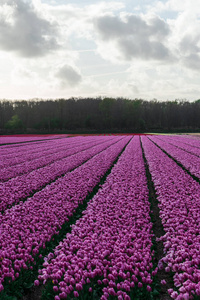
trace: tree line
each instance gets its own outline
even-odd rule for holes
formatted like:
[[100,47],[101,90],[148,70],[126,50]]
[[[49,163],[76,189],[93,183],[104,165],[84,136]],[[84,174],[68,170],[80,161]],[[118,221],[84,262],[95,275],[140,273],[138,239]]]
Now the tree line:
[[73,132],[77,133],[92,132],[96,133],[107,132],[144,132],[148,131],[161,132],[174,132],[199,131],[200,127],[200,99],[192,102],[184,100],[166,101],[162,101],[153,100],[149,101],[138,99],[133,100],[121,98],[77,98],[50,100],[43,100],[39,99],[18,101],[20,100],[0,100],[0,133],[37,133],[52,132],[56,133]]

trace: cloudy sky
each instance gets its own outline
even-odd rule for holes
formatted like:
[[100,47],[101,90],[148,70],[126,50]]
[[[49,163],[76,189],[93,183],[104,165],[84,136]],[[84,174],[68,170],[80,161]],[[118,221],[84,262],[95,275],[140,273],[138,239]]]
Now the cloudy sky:
[[0,0],[0,99],[57,98],[105,96],[149,99],[167,100],[182,99],[195,100],[200,98],[200,11],[199,0],[168,0],[164,1],[142,0],[109,1],[85,0]]

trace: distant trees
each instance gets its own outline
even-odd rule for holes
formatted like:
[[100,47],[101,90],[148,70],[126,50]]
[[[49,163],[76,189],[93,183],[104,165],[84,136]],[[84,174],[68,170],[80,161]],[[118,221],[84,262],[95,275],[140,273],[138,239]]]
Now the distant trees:
[[7,129],[16,130],[21,129],[23,128],[23,124],[18,115],[17,114],[13,116],[12,117],[5,125],[6,130]]
[[12,131],[26,130],[28,132],[85,132],[102,132],[107,131],[122,132],[167,131],[187,131],[200,130],[200,99],[193,102],[189,102],[185,100],[166,101],[160,102],[156,100],[148,101],[137,99],[132,100],[121,98],[102,98],[76,98],[52,100],[42,100],[38,99],[27,101],[12,101],[4,100],[0,101],[0,127],[1,133]]
[[103,125],[105,128],[109,129],[113,128],[114,118],[113,112],[116,101],[115,99],[111,98],[105,98],[99,103],[99,107],[101,114]]

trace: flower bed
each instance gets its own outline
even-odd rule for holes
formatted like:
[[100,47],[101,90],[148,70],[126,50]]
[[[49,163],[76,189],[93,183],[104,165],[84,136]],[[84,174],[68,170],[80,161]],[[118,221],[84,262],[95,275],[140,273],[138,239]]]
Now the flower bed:
[[163,241],[165,254],[159,263],[159,268],[165,268],[165,272],[171,272],[173,277],[175,288],[168,291],[172,298],[177,300],[192,299],[195,294],[199,300],[200,292],[200,271],[199,267],[200,263],[200,205],[199,197],[200,193],[200,185],[160,149],[155,145],[146,137],[142,137],[142,142],[145,154],[147,160],[159,203],[160,215],[164,229],[166,234],[159,239]]
[[9,147],[2,152],[0,147],[0,168],[4,168],[12,166],[36,159],[41,157],[42,156],[51,155],[62,150],[66,150],[71,147],[72,147],[81,142],[84,139],[76,137],[78,138],[64,139],[58,139],[53,141],[49,141],[43,142],[33,146],[32,144],[15,147],[10,151],[9,152]]
[[6,279],[14,281],[19,277],[19,273],[24,269],[31,268],[35,262],[34,258],[40,254],[40,250],[46,247],[46,243],[51,240],[52,236],[59,233],[61,227],[68,219],[79,205],[98,183],[102,177],[131,138],[126,137],[121,139],[116,143],[93,157],[84,164],[76,169],[72,172],[67,174],[50,185],[30,198],[24,203],[17,205],[6,211],[4,215],[0,215],[0,257],[1,261],[0,268],[0,292],[4,289],[4,284]]
[[[152,280],[152,260],[153,252],[151,251],[152,243],[152,224],[150,218],[150,204],[148,200],[148,190],[145,169],[139,137],[134,137],[125,150],[112,170],[106,181],[98,192],[90,202],[82,218],[80,218],[72,228],[72,232],[57,246],[54,252],[49,254],[40,273],[39,279],[45,283],[49,280],[54,283],[52,295],[54,294],[56,300],[77,297],[81,296],[85,299],[91,295],[99,294],[99,299],[104,300],[110,297],[118,297],[118,299],[134,299],[134,297],[147,297],[144,299],[152,299],[150,295]],[[40,284],[36,279],[35,284]],[[154,276],[157,271],[153,271]]]
[[[29,135],[18,135],[20,136],[14,135],[16,136],[1,136],[0,139],[0,145],[7,144],[14,144],[19,143],[39,141],[53,139],[57,139],[62,137],[63,135],[36,135],[37,136]],[[64,135],[64,136],[68,136],[66,135]]]
[[34,159],[30,161],[26,161],[20,164],[15,165],[11,167],[3,168],[0,171],[0,181],[4,182],[10,179],[18,176],[21,175],[29,173],[34,170],[38,169],[50,164],[81,151],[82,151],[90,147],[107,140],[107,139],[98,138],[100,139],[98,141],[94,139],[90,138],[89,137],[88,142],[84,143],[81,138],[77,146],[74,147],[68,146],[68,149],[65,149],[61,151],[56,151],[56,147],[55,149],[55,153],[47,156],[41,150],[40,154],[40,158]]
[[171,156],[175,159],[181,164],[193,175],[200,179],[200,158],[172,145],[168,143],[163,140],[162,141],[159,139],[155,137],[151,137],[149,138],[153,141],[160,147],[164,150]]
[[[63,175],[82,164],[87,160],[91,158],[108,147],[121,139],[122,138],[117,138],[109,140],[104,138],[105,142],[102,144],[102,138],[100,138],[101,144],[92,147],[91,143],[71,149],[67,151],[68,156],[49,165],[31,172],[28,174],[22,175],[0,184],[0,200],[1,198],[0,207],[0,211],[3,211],[7,208],[14,204],[18,203],[20,201],[25,199],[33,193],[37,191],[58,178]],[[97,142],[93,142],[94,146]]]
[[173,135],[171,136],[166,136],[166,138],[173,139],[175,138],[177,142],[178,141],[179,141],[185,144],[195,147],[200,148],[200,140],[197,138],[193,136],[187,135],[177,135],[173,136]]
[[155,137],[158,138],[163,141],[173,145],[183,150],[192,154],[200,157],[200,142],[197,141],[197,142],[191,144],[187,143],[186,144],[187,140],[186,138],[179,139],[178,140],[176,136],[169,137],[169,136],[162,137],[158,136]]

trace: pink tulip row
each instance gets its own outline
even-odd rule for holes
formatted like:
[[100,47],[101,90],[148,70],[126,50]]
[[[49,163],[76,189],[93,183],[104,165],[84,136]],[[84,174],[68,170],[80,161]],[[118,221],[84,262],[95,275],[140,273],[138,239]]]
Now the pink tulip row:
[[52,154],[53,154],[58,151],[64,150],[74,146],[76,144],[82,142],[80,141],[86,142],[86,138],[84,141],[83,137],[77,138],[79,137],[75,138],[57,139],[56,140],[49,142],[48,141],[41,143],[37,145],[29,145],[22,147],[15,148],[15,151],[11,153],[7,152],[3,155],[0,151],[0,168],[3,168],[11,166],[18,165],[24,162],[30,161],[38,158],[42,156],[46,156]]
[[40,141],[45,140],[56,139],[60,138],[60,135],[53,135],[45,136],[41,136],[37,135],[39,136],[25,136],[27,137],[21,136],[16,137],[8,136],[3,137],[5,136],[0,137],[0,144],[10,144],[27,142],[34,141]]
[[200,157],[200,142],[198,142],[199,146],[199,147],[194,146],[187,143],[185,143],[186,138],[181,140],[179,138],[178,140],[176,136],[171,137],[167,136],[160,136],[156,138],[160,138],[159,139],[173,145],[179,148],[192,154]]
[[81,136],[75,136],[77,137],[72,137],[56,139],[52,140],[40,141],[39,142],[22,144],[15,145],[14,144],[12,148],[7,145],[3,147],[0,147],[0,154],[1,160],[3,159],[17,157],[22,155],[22,153],[27,155],[31,153],[33,153],[31,154],[37,153],[42,150],[47,151],[51,150],[56,147],[61,147],[69,144],[70,145],[79,142],[94,141],[96,137],[92,136],[85,137]]
[[147,160],[159,203],[160,216],[166,234],[159,239],[163,241],[164,247],[164,256],[159,263],[160,269],[165,268],[165,272],[172,272],[175,288],[167,290],[173,299],[182,300],[193,299],[193,295],[200,296],[200,271],[199,267],[200,263],[200,203],[199,199],[200,193],[200,185],[180,167],[161,150],[146,137],[141,137],[145,155]]
[[130,139],[130,137],[124,137],[116,143],[93,157],[84,164],[76,169],[72,172],[67,174],[50,185],[46,186],[43,190],[35,194],[25,202],[15,206],[6,211],[4,215],[0,215],[0,262],[0,291],[3,290],[3,284],[6,276],[13,280],[17,279],[21,270],[28,268],[29,263],[34,263],[34,257],[39,253],[41,248],[45,248],[45,243],[51,239],[53,235],[58,233],[63,224],[68,221],[68,218],[72,216],[76,208],[83,202],[85,198],[93,189],[97,185],[101,178],[111,166],[114,161]]
[[[47,257],[39,276],[38,279],[44,283],[48,280],[54,281],[53,291],[57,294],[54,300],[65,299],[70,295],[70,297],[78,297],[87,286],[87,293],[92,293],[95,283],[101,288],[101,300],[107,300],[111,295],[121,300],[130,300],[131,291],[138,289],[145,288],[147,293],[151,291],[152,275],[152,258],[153,254],[151,250],[152,242],[152,224],[150,218],[150,204],[148,200],[148,190],[145,169],[139,137],[134,137],[128,145],[109,175],[101,188],[89,203],[84,215],[72,227],[72,231],[66,235],[66,238],[55,248],[54,253],[50,253]],[[35,285],[39,284],[39,280],[35,280]],[[153,271],[154,276],[157,271]]]
[[69,156],[84,150],[92,146],[102,142],[109,139],[104,138],[104,140],[101,136],[98,140],[90,138],[87,143],[82,143],[80,139],[80,141],[77,146],[73,147],[69,146],[69,148],[61,151],[56,151],[56,149],[55,148],[54,154],[50,154],[46,156],[44,155],[46,154],[41,151],[40,153],[40,157],[32,160],[30,161],[26,161],[20,164],[15,165],[10,167],[0,169],[0,182],[4,182],[12,178],[32,172],[32,171],[43,167],[65,158],[65,157],[69,157]]
[[[63,138],[65,137],[61,138],[48,140],[43,140],[30,142],[14,144],[0,145],[0,156],[5,155],[15,155],[17,152],[22,150],[26,148],[27,147],[29,147],[33,149],[37,149],[37,147],[39,147],[43,145],[51,145],[57,141],[61,140],[65,140],[68,138]],[[71,137],[67,137],[69,138]]]
[[17,144],[7,145],[0,146],[0,156],[5,155],[10,155],[14,154],[15,155],[20,149],[20,152],[23,148],[30,147],[32,149],[37,149],[37,147],[39,147],[44,144],[46,145],[50,145],[56,141],[54,138],[53,140],[49,140],[39,141],[27,143],[21,143]]
[[200,140],[200,136],[197,132],[196,134],[188,135],[187,136],[189,139]]
[[[31,160],[33,163],[37,163],[37,159],[41,159],[41,157],[45,157],[45,160],[52,157],[51,161],[53,161],[53,155],[56,156],[56,160],[60,158],[58,156],[59,154],[61,159],[63,156],[62,152],[66,151],[66,155],[68,150],[81,145],[84,145],[92,143],[92,145],[98,144],[98,143],[106,141],[105,137],[101,139],[100,136],[97,140],[95,137],[71,137],[73,138],[61,139],[57,139],[50,143],[44,142],[36,147],[36,146],[31,145],[21,148],[14,153],[6,155],[1,155],[0,162],[0,167],[11,170],[18,168],[23,168],[23,165],[27,167],[31,164]],[[112,139],[107,137],[107,141]],[[13,166],[10,168],[8,167]],[[2,172],[3,174],[3,169]]]
[[[121,137],[117,137],[109,139],[104,137],[99,137],[97,141],[101,141],[101,144],[95,145],[97,143],[95,141],[93,142],[94,146],[90,143],[90,145],[85,145],[77,147],[67,152],[69,156],[55,162],[42,168],[33,171],[28,174],[25,174],[14,178],[6,182],[0,184],[0,212],[3,211],[12,205],[18,203],[43,187],[53,181],[58,177],[63,175],[82,164],[86,161],[105,149],[111,145],[115,143],[121,139]],[[102,143],[103,139],[106,142]]]
[[162,141],[155,136],[151,136],[150,139],[153,141],[160,147],[164,150],[171,156],[184,166],[190,173],[200,179],[200,158],[176,147],[171,144],[168,143],[163,140]]
[[184,143],[194,147],[200,148],[200,140],[197,138],[193,136],[185,135],[170,135],[165,137],[174,139],[175,138],[176,140]]

